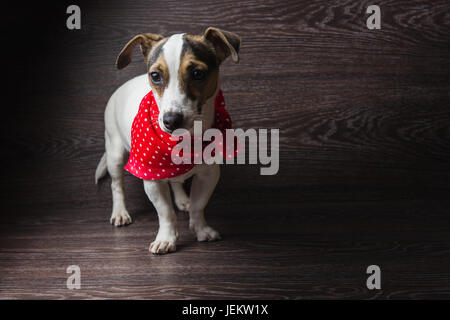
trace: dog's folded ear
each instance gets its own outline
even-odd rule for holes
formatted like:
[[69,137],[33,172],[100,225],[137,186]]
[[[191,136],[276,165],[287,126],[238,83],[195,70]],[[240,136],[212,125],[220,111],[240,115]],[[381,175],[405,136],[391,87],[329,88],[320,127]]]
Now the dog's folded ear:
[[233,33],[217,29],[218,28],[209,27],[205,32],[203,36],[205,40],[209,41],[214,47],[216,51],[217,56],[220,62],[224,61],[227,57],[231,55],[232,60],[236,63],[240,60],[238,54],[241,43],[241,40],[239,36]]
[[131,61],[132,56],[134,47],[138,44],[140,44],[142,54],[143,54],[146,61],[149,53],[152,47],[158,42],[164,38],[164,36],[157,34],[146,33],[137,35],[127,43],[121,51],[116,61],[116,67],[119,69],[126,67]]

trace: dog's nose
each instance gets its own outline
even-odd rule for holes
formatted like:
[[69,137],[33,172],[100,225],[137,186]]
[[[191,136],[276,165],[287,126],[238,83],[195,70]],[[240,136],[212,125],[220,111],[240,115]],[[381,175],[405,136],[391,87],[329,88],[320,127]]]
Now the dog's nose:
[[181,126],[181,125],[183,121],[183,115],[182,113],[172,112],[166,112],[163,116],[163,121],[164,125],[168,130],[173,131]]

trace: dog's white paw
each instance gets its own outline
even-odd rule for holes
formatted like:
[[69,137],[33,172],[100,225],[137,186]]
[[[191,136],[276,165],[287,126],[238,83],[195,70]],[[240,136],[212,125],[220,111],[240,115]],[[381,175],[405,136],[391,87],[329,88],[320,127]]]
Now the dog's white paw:
[[197,238],[198,241],[213,241],[220,240],[221,238],[219,232],[209,226],[202,226],[204,227],[194,228]]
[[151,243],[149,247],[149,251],[154,254],[163,254],[176,251],[176,241],[170,240],[155,240],[155,241]]
[[170,229],[168,230],[164,229],[160,229],[156,238],[149,246],[149,251],[154,254],[163,254],[176,251],[176,241],[178,237],[178,232],[174,229]]
[[132,219],[128,213],[126,209],[122,209],[124,210],[117,210],[113,212],[111,217],[109,222],[115,226],[122,226],[133,223],[132,222]]
[[188,195],[182,195],[178,194],[175,198],[175,202],[177,207],[180,211],[189,211],[190,205],[190,201],[189,197],[186,196]]

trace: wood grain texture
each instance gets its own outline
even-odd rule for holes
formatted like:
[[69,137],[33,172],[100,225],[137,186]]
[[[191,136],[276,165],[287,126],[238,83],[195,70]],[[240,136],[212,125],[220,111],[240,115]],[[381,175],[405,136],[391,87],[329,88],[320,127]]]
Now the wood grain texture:
[[[69,32],[65,27],[67,0],[52,5],[31,4],[24,11],[21,4],[14,4],[2,22],[8,49],[1,53],[7,80],[4,94],[5,102],[1,119],[2,167],[0,233],[0,298],[140,298],[157,299],[278,298],[370,298],[450,298],[450,223],[449,219],[450,157],[450,3],[446,1],[381,1],[382,30],[367,30],[365,9],[372,1],[229,1],[115,1],[79,1],[82,12],[82,30]],[[125,81],[146,71],[137,49],[129,66],[121,71],[114,70],[114,60],[124,44],[138,32],[170,34],[179,32],[200,33],[210,25],[238,33],[243,38],[239,65],[227,61],[221,69],[224,94],[235,128],[280,128],[280,172],[274,176],[259,176],[259,166],[224,166],[220,183],[207,209],[210,222],[224,234],[224,240],[216,243],[196,243],[186,227],[186,216],[180,213],[182,238],[177,253],[162,257],[149,255],[147,249],[157,230],[155,211],[144,195],[141,182],[127,174],[125,183],[129,208],[136,221],[130,227],[115,229],[106,222],[112,209],[108,178],[98,187],[93,184],[95,167],[104,149],[103,109],[112,92]],[[379,263],[383,271],[383,291],[373,292],[365,289],[366,266]],[[72,263],[82,267],[82,290],[73,292],[65,288],[65,268]],[[35,27],[36,16],[46,21]]]

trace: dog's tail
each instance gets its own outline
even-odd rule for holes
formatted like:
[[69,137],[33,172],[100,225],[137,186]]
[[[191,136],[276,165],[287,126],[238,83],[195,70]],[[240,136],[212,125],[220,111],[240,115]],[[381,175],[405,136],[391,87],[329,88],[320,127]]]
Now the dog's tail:
[[95,176],[95,183],[98,184],[98,181],[106,175],[107,171],[107,166],[106,151],[102,156],[99,163],[96,169]]

